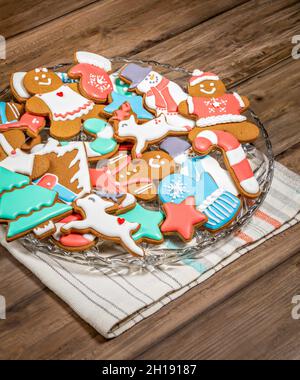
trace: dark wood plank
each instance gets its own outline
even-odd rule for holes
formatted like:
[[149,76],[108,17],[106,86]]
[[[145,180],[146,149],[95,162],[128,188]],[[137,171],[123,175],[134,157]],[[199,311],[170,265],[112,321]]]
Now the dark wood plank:
[[[251,106],[264,123],[270,136],[272,142],[274,153],[277,155],[283,152],[287,149],[300,141],[300,131],[298,121],[300,117],[299,101],[300,93],[300,88],[298,84],[300,79],[300,62],[289,58],[266,71],[237,86],[236,90],[241,94],[248,96],[251,102]],[[258,143],[259,148],[262,144]]]
[[291,312],[293,307],[292,300],[293,296],[300,293],[299,275],[300,261],[299,250],[297,255],[288,260],[225,302],[196,318],[173,335],[138,356],[138,359],[155,359],[159,358],[163,360],[172,359],[256,359],[287,359],[300,359],[299,341],[300,337],[299,320],[292,319]]
[[[66,61],[72,61],[74,51],[81,49],[93,51],[112,56],[129,54],[131,51],[138,52],[157,43],[197,25],[205,20],[244,2],[246,0],[225,0],[221,2],[208,0],[201,1],[191,0],[188,7],[181,0],[171,0],[167,2],[149,0],[139,1],[131,0],[125,1],[119,0],[96,3],[40,27],[11,39],[7,42],[7,59],[4,63],[0,63],[0,75],[3,81],[14,71],[25,70],[43,65],[51,65]],[[143,33],[139,32],[143,24]],[[176,13],[174,17],[174,9],[176,9]]]
[[8,0],[0,0],[0,13],[1,17],[0,24],[0,34],[4,36],[7,39],[16,35],[17,34],[22,33],[34,28],[79,9],[96,1],[97,0],[81,0],[71,1],[49,0],[45,1],[31,0],[25,0],[16,2]]
[[175,66],[181,66],[192,71],[195,67],[204,70],[212,70],[219,74],[230,85],[248,78],[284,59],[290,57],[292,48],[291,37],[299,32],[300,12],[300,3],[296,0],[276,0],[271,2],[267,0],[250,1],[203,23],[175,37],[139,53],[135,57],[169,63]]

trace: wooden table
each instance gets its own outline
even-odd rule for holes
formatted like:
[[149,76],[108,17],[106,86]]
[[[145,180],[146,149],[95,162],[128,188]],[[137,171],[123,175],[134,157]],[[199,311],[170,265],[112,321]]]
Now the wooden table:
[[[270,0],[260,1],[226,0],[155,1],[151,0],[105,0],[49,1],[24,0],[17,2],[0,0],[0,34],[7,38],[7,60],[0,63],[1,87],[5,85],[12,72],[71,60],[74,51],[80,49],[99,52],[110,57],[119,55],[160,61],[190,69],[198,68],[216,71],[231,86],[238,85],[239,92],[249,96],[253,107],[267,126],[277,159],[300,174],[300,114],[299,109],[300,89],[300,61],[292,58],[292,36],[300,34],[300,0]],[[292,296],[300,292],[300,225],[296,225],[257,248],[121,336],[108,342],[81,319],[2,248],[0,258],[0,291],[7,299],[7,320],[0,322],[0,358],[91,358],[95,359],[116,358],[170,359],[249,358],[300,358],[300,322],[291,318]]]

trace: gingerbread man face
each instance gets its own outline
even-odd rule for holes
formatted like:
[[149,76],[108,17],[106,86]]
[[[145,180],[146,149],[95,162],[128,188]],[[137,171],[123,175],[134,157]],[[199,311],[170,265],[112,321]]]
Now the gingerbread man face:
[[190,96],[197,97],[218,97],[223,95],[226,93],[226,89],[224,83],[220,80],[205,80],[201,82],[194,85],[189,85],[188,90]]
[[111,194],[120,194],[129,193],[140,199],[147,201],[153,200],[157,194],[157,187],[159,180],[163,178],[169,174],[174,172],[175,165],[171,156],[160,150],[144,153],[141,158],[132,160],[131,157],[126,154],[118,154],[107,161],[107,166],[96,169],[91,169],[90,173],[93,186],[99,190]]
[[63,83],[59,76],[53,72],[48,70],[47,68],[39,68],[29,71],[25,76],[23,82],[25,87],[28,92],[34,95],[37,94],[42,94],[54,91],[59,88],[63,85]]

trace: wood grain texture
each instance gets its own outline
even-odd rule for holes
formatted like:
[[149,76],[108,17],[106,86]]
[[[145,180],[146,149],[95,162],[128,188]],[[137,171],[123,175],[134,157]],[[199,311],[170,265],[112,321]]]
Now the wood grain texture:
[[[75,49],[95,50],[109,56],[126,55],[154,59],[191,68],[197,67],[216,70],[230,86],[238,84],[238,93],[249,95],[253,107],[268,127],[279,161],[300,173],[299,112],[299,62],[290,58],[292,34],[297,34],[300,5],[298,1],[286,0],[264,1],[192,1],[187,4],[181,1],[142,1],[105,0],[83,7],[83,2],[62,2],[56,9],[52,8],[47,19],[20,34],[25,23],[20,22],[20,29],[10,29],[11,37],[8,42],[8,60],[0,65],[0,74],[3,82],[13,71],[70,60]],[[0,358],[78,358],[107,359],[118,358],[162,358],[162,348],[169,357],[189,358],[193,347],[193,357],[252,358],[299,358],[299,323],[291,322],[289,305],[291,294],[298,291],[297,283],[299,263],[297,259],[300,245],[300,226],[298,225],[268,241],[198,286],[116,339],[108,342],[83,321],[65,304],[2,248],[0,248],[0,293],[6,296],[8,307],[8,319],[0,322]],[[1,8],[6,2],[0,3],[0,26],[3,19]],[[272,302],[277,294],[278,306]],[[30,2],[24,1],[24,12]],[[32,14],[39,15],[35,7]],[[144,33],[139,32],[142,24]]]
[[249,359],[300,359],[299,347],[300,331],[299,327],[300,321],[292,319],[291,312],[293,307],[292,300],[293,296],[300,293],[300,250],[296,255],[271,271],[240,292],[211,310],[196,318],[190,323],[182,328],[178,333],[164,340],[139,356],[138,359],[182,359]]
[[49,0],[45,1],[29,0],[16,1],[6,0],[0,0],[0,13],[1,17],[0,22],[0,34],[7,38],[7,39],[21,33],[42,25],[59,17],[61,17],[75,10],[83,7],[96,1],[97,0],[81,0],[71,1]]
[[[237,5],[243,2],[242,0],[225,0],[221,2],[206,0],[202,1],[194,0],[190,1],[188,7],[181,0],[160,1],[146,0],[142,1],[128,0],[109,0],[93,4],[80,10],[23,34],[9,40],[7,44],[7,60],[0,65],[0,77],[7,78],[14,71],[30,69],[42,65],[52,65],[60,62],[71,61],[75,50],[86,50],[100,52],[108,56],[125,55],[130,55],[130,52],[138,52],[152,45],[195,26],[203,21]],[[176,8],[176,17],[170,17],[173,13]],[[140,25],[143,25],[143,33],[140,33]]]
[[160,62],[166,62],[192,70],[196,68],[215,71],[226,81],[227,85],[232,85],[248,78],[291,56],[292,45],[291,37],[299,32],[300,12],[300,3],[296,0],[278,0],[272,1],[265,0],[261,1],[250,1],[203,23],[165,42],[156,45],[134,56],[145,59],[154,59]]

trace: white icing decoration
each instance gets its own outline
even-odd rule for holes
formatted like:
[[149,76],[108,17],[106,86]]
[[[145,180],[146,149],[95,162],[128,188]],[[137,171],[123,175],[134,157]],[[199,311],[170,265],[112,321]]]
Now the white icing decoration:
[[102,238],[107,239],[119,239],[121,244],[131,252],[140,256],[143,256],[143,249],[136,244],[131,235],[139,226],[139,224],[126,221],[126,220],[121,224],[117,221],[121,219],[117,216],[107,213],[105,210],[115,205],[113,202],[105,200],[94,194],[85,197],[76,201],[77,206],[82,209],[86,218],[84,220],[76,221],[72,221],[64,225],[64,230],[68,231],[71,230],[79,231],[91,229]]
[[20,149],[16,149],[14,155],[10,155],[0,162],[0,166],[9,170],[15,172],[26,175],[31,176],[33,171],[34,163],[34,155],[24,153]]
[[241,122],[246,120],[246,117],[242,115],[238,115],[226,114],[224,115],[212,116],[200,118],[196,121],[196,125],[200,127],[204,127],[219,124],[233,122]]
[[246,179],[240,182],[241,187],[248,193],[251,194],[257,194],[260,190],[259,185],[255,177],[251,177],[251,178]]
[[48,223],[41,227],[36,227],[33,231],[36,236],[42,236],[51,231],[53,231],[55,230],[55,226],[53,222],[51,221],[48,222]]
[[134,137],[137,142],[135,149],[137,155],[140,155],[145,149],[148,143],[161,139],[171,132],[185,132],[188,130],[184,127],[180,126],[173,126],[167,123],[165,115],[162,115],[145,123],[141,126],[137,124],[133,115],[131,115],[129,119],[120,121],[118,127],[117,135],[121,137]]
[[20,116],[20,113],[17,108],[15,104],[13,103],[7,103],[7,105],[11,110],[13,113],[16,120],[18,120]]
[[212,131],[206,130],[207,131],[198,132],[200,133],[196,136],[199,137],[208,139],[211,143],[211,144],[216,145],[218,144],[218,138],[216,134]]
[[132,194],[128,193],[127,193],[125,197],[120,206],[123,208],[133,205],[135,202],[136,204],[136,199]]
[[226,152],[226,155],[229,162],[231,166],[235,165],[242,161],[242,160],[246,159],[246,155],[241,145],[239,147],[230,151]]
[[30,98],[30,95],[26,89],[23,84],[23,80],[26,74],[26,72],[17,72],[12,75],[12,84],[13,88],[17,95],[21,98],[26,99]]
[[85,63],[93,65],[103,69],[107,72],[111,71],[111,69],[112,69],[110,60],[100,55],[93,53],[81,51],[77,51],[75,55],[76,55],[76,59],[78,63]]
[[203,88],[202,89],[201,87],[200,92],[211,95],[215,93],[216,92],[216,88],[212,88],[211,90],[207,90]]
[[244,108],[245,106],[245,104],[242,98],[238,93],[234,92],[233,91],[233,96],[237,99],[241,108]]
[[[54,121],[64,121],[73,120],[77,118],[81,117],[87,114],[94,108],[94,104],[92,101],[85,98],[76,92],[66,85],[62,85],[61,87],[54,91],[43,94],[35,95],[39,98],[44,101],[51,111],[52,117]],[[63,94],[63,96],[58,96],[59,92]]]
[[70,164],[69,167],[70,169],[78,163],[79,163],[79,169],[74,175],[71,179],[70,184],[78,180],[78,184],[77,188],[82,190],[77,194],[78,199],[91,191],[91,186],[90,182],[89,169],[85,147],[81,142],[72,142],[64,146],[60,146],[58,141],[49,137],[48,143],[40,150],[35,155],[43,155],[51,153],[56,153],[57,157],[61,157],[69,152],[78,151],[75,157]]

